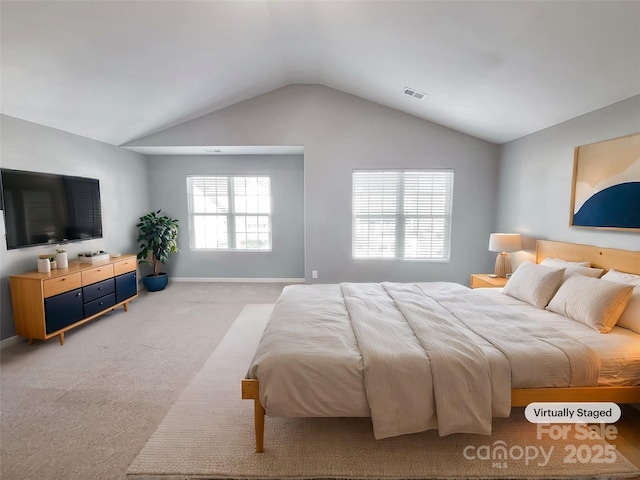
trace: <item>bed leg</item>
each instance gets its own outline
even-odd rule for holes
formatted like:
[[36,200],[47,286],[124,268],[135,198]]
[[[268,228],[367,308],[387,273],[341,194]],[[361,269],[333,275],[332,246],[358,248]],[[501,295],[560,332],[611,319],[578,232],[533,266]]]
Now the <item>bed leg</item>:
[[265,410],[262,405],[259,399],[254,399],[254,418],[255,426],[256,448],[256,453],[264,453],[264,437],[265,415]]
[[242,399],[250,399],[254,400],[254,420],[255,428],[256,450],[257,453],[264,453],[264,436],[265,414],[265,410],[260,401],[259,394],[259,380],[255,379],[242,379]]

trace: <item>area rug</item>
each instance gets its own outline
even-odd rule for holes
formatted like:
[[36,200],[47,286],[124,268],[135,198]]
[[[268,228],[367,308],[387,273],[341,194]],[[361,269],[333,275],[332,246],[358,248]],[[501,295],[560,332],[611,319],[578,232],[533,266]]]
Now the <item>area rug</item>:
[[495,419],[492,436],[458,434],[440,437],[434,431],[382,440],[374,440],[370,419],[298,419],[266,418],[264,454],[255,453],[252,401],[241,400],[240,382],[245,374],[273,305],[248,305],[243,310],[219,345],[129,467],[126,477],[132,480],[253,479],[380,479],[544,478],[601,479],[627,478],[640,475],[640,471],[592,430],[573,425],[563,431],[558,428],[539,429],[525,420],[522,409],[514,409],[510,419]]

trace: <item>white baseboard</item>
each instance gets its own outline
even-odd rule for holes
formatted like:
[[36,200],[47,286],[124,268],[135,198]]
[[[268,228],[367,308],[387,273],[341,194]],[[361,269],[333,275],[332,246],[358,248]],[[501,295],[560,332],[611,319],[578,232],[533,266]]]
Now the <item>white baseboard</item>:
[[0,350],[14,345],[22,342],[26,340],[25,339],[19,336],[15,335],[15,336],[10,337],[0,341]]
[[233,283],[305,283],[305,278],[241,278],[229,277],[231,278],[217,277],[170,277],[170,281],[181,282],[210,282]]

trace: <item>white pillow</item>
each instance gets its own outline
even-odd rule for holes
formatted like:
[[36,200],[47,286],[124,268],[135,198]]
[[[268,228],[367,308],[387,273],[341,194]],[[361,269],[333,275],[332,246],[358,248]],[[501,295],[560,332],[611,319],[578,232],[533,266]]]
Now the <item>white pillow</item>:
[[636,275],[628,273],[620,272],[611,269],[601,278],[605,280],[625,284],[630,284],[636,286],[626,307],[616,325],[628,329],[640,334],[640,275]]
[[526,302],[543,310],[558,288],[563,277],[565,269],[540,265],[526,261],[521,263],[506,284],[502,293]]
[[570,265],[584,267],[591,267],[590,262],[572,262],[560,259],[552,258],[545,258],[540,264],[554,267],[558,267],[562,268],[566,267]]
[[633,274],[624,272],[620,272],[613,269],[611,269],[601,278],[611,281],[639,286],[640,286],[640,275]]
[[631,286],[580,275],[573,275],[564,281],[547,306],[547,310],[549,310],[585,324],[602,333],[607,333],[613,328],[626,306],[632,293],[633,287]]
[[559,259],[554,259],[546,258],[541,263],[541,265],[556,267],[565,268],[565,272],[563,281],[570,277],[572,275],[578,274],[591,277],[600,277],[604,270],[599,268],[591,268],[589,262],[569,262]]
[[604,270],[600,268],[587,267],[575,266],[567,266],[565,273],[564,280],[573,275],[581,275],[589,277],[599,278],[602,274]]

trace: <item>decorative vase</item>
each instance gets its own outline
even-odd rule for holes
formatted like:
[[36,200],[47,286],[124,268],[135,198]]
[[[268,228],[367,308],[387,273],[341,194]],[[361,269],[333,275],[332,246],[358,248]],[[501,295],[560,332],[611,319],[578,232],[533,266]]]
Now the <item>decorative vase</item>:
[[46,273],[51,271],[51,266],[50,262],[48,258],[39,258],[37,262],[38,268],[38,272],[42,273]]
[[68,259],[67,254],[66,252],[62,252],[60,253],[56,253],[55,258],[57,265],[57,267],[61,269],[66,268],[68,268]]
[[162,290],[167,286],[168,282],[168,275],[165,273],[159,273],[159,276],[149,275],[145,276],[142,280],[145,287],[148,291],[153,292]]

